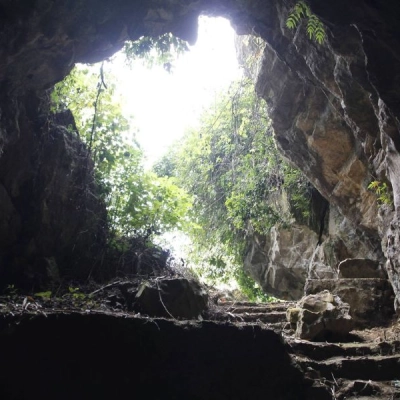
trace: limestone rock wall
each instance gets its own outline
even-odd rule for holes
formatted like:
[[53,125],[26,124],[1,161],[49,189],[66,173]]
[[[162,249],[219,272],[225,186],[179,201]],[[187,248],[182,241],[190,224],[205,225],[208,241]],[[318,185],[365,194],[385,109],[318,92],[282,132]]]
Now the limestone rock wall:
[[308,267],[318,240],[318,235],[305,226],[297,226],[293,225],[289,228],[275,227],[271,230],[270,234],[264,237],[254,236],[249,242],[247,252],[244,261],[244,270],[258,282],[265,292],[282,299],[299,299],[303,296],[305,283],[308,273]]
[[[43,120],[37,119],[36,124],[32,123],[28,110],[21,104],[19,117],[21,133],[24,137],[7,145],[0,159],[0,194],[2,211],[0,215],[1,242],[0,255],[0,284],[13,282],[30,290],[38,290],[49,283],[58,284],[62,277],[87,278],[98,266],[101,247],[105,242],[106,230],[106,216],[104,206],[97,196],[97,189],[93,176],[93,166],[87,150],[80,141],[76,133],[68,131],[64,126],[57,125],[57,115],[52,119]],[[74,123],[70,113],[70,123]],[[34,99],[32,93],[29,98]]]
[[[399,269],[398,250],[395,250],[396,235],[379,230],[378,208],[375,194],[366,189],[372,180],[386,181],[393,187],[394,207],[398,208],[399,188],[398,170],[399,114],[398,87],[399,53],[399,27],[392,17],[400,11],[398,3],[388,1],[384,5],[371,2],[337,2],[329,5],[311,1],[311,6],[326,25],[328,39],[320,46],[309,41],[300,27],[294,35],[284,27],[286,11],[278,6],[270,17],[271,26],[267,27],[263,34],[267,42],[264,57],[264,63],[258,82],[258,91],[269,103],[278,145],[284,154],[305,173],[324,197],[340,211],[359,231],[361,236],[378,247],[380,238],[390,245],[384,249],[389,259],[387,264],[393,286],[398,285]],[[391,227],[396,231],[397,218],[394,214],[385,221],[392,219]]]
[[256,235],[248,238],[248,245],[244,261],[244,270],[255,279],[266,292],[279,298],[291,300],[298,300],[303,296],[307,279],[317,280],[324,279],[338,279],[338,264],[345,259],[356,259],[361,258],[375,261],[383,266],[386,260],[381,250],[380,242],[357,228],[332,205],[326,218],[326,226],[319,242],[319,226],[306,225],[294,222],[289,227],[277,226],[273,227],[269,235],[264,236]]

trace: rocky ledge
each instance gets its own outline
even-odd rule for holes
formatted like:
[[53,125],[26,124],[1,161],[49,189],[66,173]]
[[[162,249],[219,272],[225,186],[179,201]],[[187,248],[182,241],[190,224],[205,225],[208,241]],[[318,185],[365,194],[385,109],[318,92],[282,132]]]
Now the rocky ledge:
[[[121,304],[127,293],[140,300],[143,285],[115,282],[108,286],[91,291],[91,296],[83,294],[83,289],[73,288],[58,298],[47,299],[43,293],[32,297],[12,294],[0,298],[0,352],[2,359],[0,370],[0,395],[2,399],[50,399],[91,398],[102,399],[144,396],[149,399],[261,399],[270,398],[286,400],[351,399],[400,399],[399,365],[400,361],[400,326],[397,322],[384,327],[352,331],[339,342],[328,342],[326,337],[317,342],[298,339],[286,317],[287,309],[297,305],[293,302],[282,302],[263,304],[226,301],[222,298],[216,304],[211,301],[196,319],[183,319],[153,317],[137,311],[132,303]],[[165,283],[160,282],[158,286],[167,292]],[[163,306],[169,307],[167,295]],[[147,282],[146,287],[155,287]]]
[[227,322],[205,321],[180,321],[169,319],[153,319],[125,313],[94,312],[58,310],[44,313],[7,314],[0,317],[0,352],[2,356],[0,371],[0,395],[2,399],[114,399],[145,397],[149,399],[262,399],[267,394],[275,399],[287,400],[304,398],[305,386],[301,371],[294,366],[280,334],[256,324],[234,324]]

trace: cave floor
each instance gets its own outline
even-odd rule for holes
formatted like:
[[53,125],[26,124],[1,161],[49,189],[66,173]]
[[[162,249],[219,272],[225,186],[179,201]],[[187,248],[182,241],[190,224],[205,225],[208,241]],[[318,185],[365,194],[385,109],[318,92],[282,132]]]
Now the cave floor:
[[2,361],[0,369],[0,399],[93,398],[102,399],[146,396],[147,399],[332,399],[400,399],[400,323],[394,320],[386,326],[353,331],[345,341],[336,343],[297,340],[286,319],[286,309],[296,303],[282,302],[263,304],[220,300],[210,303],[210,307],[200,319],[187,321],[162,318],[153,318],[125,308],[112,283],[109,287],[69,287],[62,296],[49,297],[49,292],[29,296],[12,291],[0,297],[0,352]]

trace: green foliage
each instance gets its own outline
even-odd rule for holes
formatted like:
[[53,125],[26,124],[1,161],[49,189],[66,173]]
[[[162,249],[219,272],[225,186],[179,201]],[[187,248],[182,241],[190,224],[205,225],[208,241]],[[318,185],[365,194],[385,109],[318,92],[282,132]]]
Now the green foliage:
[[392,195],[386,182],[383,182],[375,180],[376,181],[372,181],[368,186],[368,189],[374,191],[377,197],[378,204],[394,205],[393,204],[393,200]]
[[52,295],[52,291],[45,291],[43,292],[38,292],[34,294],[34,296],[39,297],[43,299],[50,299]]
[[306,2],[301,0],[296,3],[291,11],[288,16],[286,22],[286,26],[291,29],[293,29],[297,27],[302,19],[307,20],[307,24],[306,29],[309,38],[314,40],[321,45],[324,42],[326,35],[325,29],[321,21],[311,10],[309,6]]
[[249,80],[242,80],[233,84],[228,93],[222,94],[212,108],[203,114],[200,128],[189,131],[170,157],[159,163],[158,168],[176,176],[179,182],[193,197],[192,220],[196,223],[191,226],[190,234],[193,244],[190,256],[193,263],[199,267],[200,275],[210,282],[226,282],[234,278],[248,295],[260,296],[251,280],[243,275],[242,264],[247,241],[246,237],[255,233],[265,235],[277,223],[288,224],[293,216],[282,207],[280,200],[284,186],[285,174],[291,173],[295,176],[294,169],[283,161],[276,148],[266,106],[256,95],[253,83]]
[[124,52],[126,55],[128,63],[130,63],[134,60],[140,59],[146,63],[150,68],[154,65],[162,65],[169,73],[172,66],[172,61],[179,55],[189,50],[187,42],[169,33],[167,33],[155,38],[151,37],[142,37],[136,41],[129,41],[125,43]]
[[79,134],[88,147],[95,164],[95,177],[101,190],[101,195],[107,206],[109,225],[116,236],[147,237],[181,227],[185,223],[184,218],[191,204],[190,197],[181,189],[176,186],[173,179],[167,177],[159,178],[156,174],[146,171],[143,166],[143,154],[135,138],[135,133],[129,133],[130,125],[127,119],[122,115],[121,106],[115,99],[112,77],[106,75],[102,67],[97,74],[87,67],[80,67],[74,69],[65,80],[57,84],[52,94],[53,112],[70,109],[74,116]]
[[69,294],[71,295],[73,300],[83,300],[87,297],[86,296],[84,293],[82,293],[79,287],[68,287]]
[[281,210],[273,208],[264,201],[269,198],[271,193],[277,191],[281,181],[281,160],[278,155],[272,135],[272,131],[265,106],[256,96],[252,83],[248,79],[234,84],[228,95],[221,96],[213,110],[204,115],[200,129],[188,133],[183,143],[178,156],[178,177],[186,189],[195,196],[194,208],[198,219],[203,221],[203,226],[214,229],[222,224],[230,230],[240,230],[245,233],[249,224],[259,233],[266,233],[282,216]]
[[69,109],[73,114],[77,128],[82,140],[87,144],[94,160],[98,172],[102,175],[107,174],[127,152],[134,151],[138,156],[138,150],[133,150],[123,142],[122,137],[129,132],[129,122],[122,114],[121,105],[114,98],[115,84],[105,85],[103,68],[97,73],[87,67],[75,67],[64,80],[56,85],[52,93],[53,113]]
[[249,301],[258,302],[270,302],[276,300],[275,298],[268,295],[264,292],[262,290],[249,275],[247,275],[243,268],[237,268],[235,272],[235,278],[240,288],[242,293],[247,297]]
[[286,190],[289,198],[290,210],[297,222],[307,224],[310,217],[310,204],[309,191],[310,185],[308,181],[301,171],[286,164],[283,167],[284,182],[283,186]]
[[182,229],[186,222],[185,218],[191,205],[191,199],[184,190],[180,188],[175,184],[173,179],[166,177],[159,177],[154,173],[142,171],[139,175],[137,170],[131,171],[129,167],[120,171],[118,170],[113,178],[113,191],[110,199],[109,213],[115,229],[120,235],[129,236],[140,236],[147,237],[151,235],[156,235],[176,229]]
[[154,164],[152,169],[156,174],[157,176],[162,177],[175,177],[176,175],[177,163],[177,155],[173,148],[170,148],[167,154],[165,154],[159,161]]

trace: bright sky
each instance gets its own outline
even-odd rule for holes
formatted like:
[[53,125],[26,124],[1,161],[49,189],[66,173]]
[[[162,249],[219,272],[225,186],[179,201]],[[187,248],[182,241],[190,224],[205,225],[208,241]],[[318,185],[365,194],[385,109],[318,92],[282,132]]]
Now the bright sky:
[[195,126],[203,109],[213,104],[216,93],[225,88],[241,74],[235,55],[234,32],[228,20],[221,18],[201,17],[199,21],[199,31],[197,43],[191,47],[190,52],[180,56],[174,64],[173,73],[169,74],[160,66],[149,69],[137,62],[132,70],[124,64],[123,57],[117,57],[113,63],[112,72],[119,79],[118,89],[124,99],[124,111],[128,115],[134,115],[134,125],[139,128],[138,140],[145,152],[149,163],[153,163],[164,154],[172,142],[182,136],[186,128],[190,126]]

